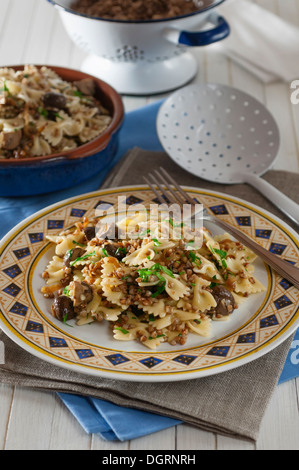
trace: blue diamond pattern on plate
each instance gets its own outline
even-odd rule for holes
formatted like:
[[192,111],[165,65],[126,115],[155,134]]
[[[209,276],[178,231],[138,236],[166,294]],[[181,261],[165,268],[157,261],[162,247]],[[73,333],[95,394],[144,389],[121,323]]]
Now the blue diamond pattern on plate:
[[16,302],[10,310],[11,313],[17,314],[22,316],[26,316],[27,310],[28,312],[28,307],[18,302]]
[[103,210],[107,210],[111,207],[113,207],[113,204],[109,202],[101,200],[99,201],[98,201],[94,208],[95,209]]
[[22,271],[18,265],[16,264],[14,265],[9,267],[3,270],[4,273],[8,276],[13,279],[17,277],[18,275],[22,273]]
[[55,348],[61,348],[68,347],[68,345],[65,340],[64,338],[54,337],[49,336],[50,347]]
[[86,210],[73,208],[71,212],[71,216],[74,217],[82,218],[86,212]]
[[240,217],[236,217],[236,219],[238,223],[239,226],[251,226],[251,217],[249,216],[238,216]]
[[286,245],[276,243],[272,243],[269,250],[271,252],[278,255],[282,255],[285,249],[286,249]]
[[272,232],[272,230],[260,229],[256,229],[256,237],[260,238],[269,239],[270,239]]
[[39,333],[44,333],[43,325],[37,322],[36,322],[29,320],[26,326],[26,331],[29,331]]
[[293,302],[285,295],[283,295],[274,302],[275,306],[276,306],[277,310],[279,310],[288,306],[292,304]]
[[14,297],[16,297],[19,293],[21,290],[21,288],[15,284],[14,283],[10,284],[10,285],[3,289],[4,292]]
[[238,338],[237,343],[241,344],[244,343],[254,343],[255,341],[255,333],[253,332],[251,333],[249,333],[241,335]]
[[22,259],[28,256],[30,256],[30,251],[29,247],[23,247],[25,248],[15,250],[13,251],[18,260]]
[[286,290],[287,290],[293,286],[293,284],[291,284],[288,280],[284,279],[282,279],[279,284]]
[[124,356],[120,354],[111,354],[113,355],[105,356],[113,365],[117,365],[122,363],[127,362],[130,360]]
[[64,225],[64,220],[49,220],[47,225],[49,230],[58,229],[62,229]]
[[196,356],[188,355],[180,355],[175,358],[172,360],[178,362],[185,365],[190,365],[196,358]]
[[93,352],[89,349],[76,349],[76,352],[79,358],[80,359],[84,359],[89,358],[94,356]]
[[273,326],[278,325],[278,321],[275,315],[271,315],[267,317],[260,320],[260,328],[265,328]]
[[139,204],[143,202],[143,200],[133,195],[129,196],[126,200],[126,204],[129,205]]
[[214,214],[215,215],[227,215],[228,213],[228,211],[225,205],[223,203],[222,205],[218,205],[216,206],[210,207],[210,209]]
[[141,360],[140,361],[140,362],[149,368],[151,368],[164,361],[161,361],[163,360],[153,357],[148,357],[148,358]]
[[42,242],[44,237],[42,232],[38,232],[40,233],[29,233],[29,237],[32,244],[40,242]]
[[230,347],[228,346],[215,346],[206,354],[208,355],[215,356],[226,357],[229,351]]
[[[166,204],[168,204],[171,202],[163,195],[161,195],[162,199],[164,200]],[[152,201],[158,204],[160,204],[160,201],[158,197],[157,197],[152,200]]]

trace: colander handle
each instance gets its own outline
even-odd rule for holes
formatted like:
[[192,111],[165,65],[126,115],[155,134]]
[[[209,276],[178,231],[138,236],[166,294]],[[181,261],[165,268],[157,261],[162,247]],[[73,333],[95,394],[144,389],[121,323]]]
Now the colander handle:
[[201,31],[182,31],[172,28],[170,28],[165,31],[165,35],[168,40],[176,44],[179,44],[196,47],[197,46],[205,46],[222,40],[229,36],[230,32],[230,27],[225,18],[221,16],[218,13],[214,12],[208,17],[207,21],[215,25],[215,27],[209,30]]

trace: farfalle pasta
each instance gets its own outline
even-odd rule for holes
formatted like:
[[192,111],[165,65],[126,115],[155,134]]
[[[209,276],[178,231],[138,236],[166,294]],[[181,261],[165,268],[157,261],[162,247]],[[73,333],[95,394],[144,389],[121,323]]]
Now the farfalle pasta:
[[14,158],[21,159],[54,154],[76,148],[94,139],[103,133],[109,125],[112,119],[110,113],[102,105],[96,97],[96,90],[94,81],[88,78],[75,82],[67,82],[57,75],[51,68],[45,67],[25,66],[23,70],[16,71],[11,68],[0,68],[0,159]]
[[[109,229],[101,230],[102,222],[97,226],[86,219],[76,224],[74,228],[48,239],[55,244],[55,254],[44,272],[45,285],[42,289],[44,296],[53,299],[52,310],[53,316],[66,323],[73,319],[79,325],[108,321],[111,326],[111,334],[116,341],[138,341],[148,348],[155,349],[165,342],[175,345],[184,345],[190,333],[205,338],[211,335],[214,321],[226,321],[248,297],[266,289],[254,275],[254,262],[257,256],[240,243],[233,240],[227,235],[213,237],[206,229],[202,228],[202,243],[200,247],[172,231],[173,220],[165,219],[159,229],[156,221],[147,220],[139,215],[136,220],[127,218],[114,227],[115,239],[110,239],[107,233],[113,233]],[[129,228],[124,237],[119,235],[124,228]],[[161,233],[169,233],[169,238],[162,238]],[[136,237],[136,223],[139,231]]]

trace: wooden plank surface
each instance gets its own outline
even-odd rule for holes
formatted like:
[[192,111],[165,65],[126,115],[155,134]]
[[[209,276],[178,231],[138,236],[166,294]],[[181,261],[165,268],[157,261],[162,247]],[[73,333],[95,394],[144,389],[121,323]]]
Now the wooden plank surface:
[[[189,450],[248,450],[299,449],[299,425],[298,380],[293,380],[285,384],[278,386],[264,417],[257,445],[195,429],[188,425],[182,425],[138,439],[124,443],[104,441],[100,436],[86,434],[55,393],[37,391],[19,387],[0,385],[0,449],[12,450],[17,449],[35,450],[42,449],[124,450]],[[44,0],[1,0],[0,31],[0,66],[25,63],[42,63],[52,65],[63,65],[79,69],[85,56],[70,40],[64,29],[56,10]],[[275,168],[299,172],[299,106],[292,105],[290,99],[290,84],[279,82],[264,86],[256,77],[229,60],[212,47],[193,51],[199,63],[199,73],[194,82],[215,82],[232,85],[254,95],[258,99],[266,104],[277,120],[282,134],[282,142]],[[299,8],[297,0],[258,0],[257,3],[299,27]],[[153,97],[124,97],[125,109],[130,111],[168,95],[164,94]]]

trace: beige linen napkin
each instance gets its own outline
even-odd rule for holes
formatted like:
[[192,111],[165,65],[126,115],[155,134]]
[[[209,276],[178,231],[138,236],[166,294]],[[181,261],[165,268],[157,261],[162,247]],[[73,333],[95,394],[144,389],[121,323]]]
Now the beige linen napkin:
[[[248,364],[224,373],[209,377],[178,382],[156,383],[139,383],[127,381],[120,381],[80,374],[43,361],[23,350],[1,332],[0,338],[5,344],[5,365],[0,365],[0,382],[43,390],[73,393],[103,399],[124,407],[130,407],[178,419],[204,430],[253,441],[257,439],[263,415],[280,376],[293,338],[290,338],[270,353]],[[153,169],[163,166],[180,184],[218,190],[250,201],[281,216],[278,210],[251,188],[244,185],[230,186],[220,186],[211,184],[191,175],[180,168],[163,152],[150,152],[134,148],[114,169],[104,184],[107,187],[143,184],[143,176]],[[270,171],[265,178],[299,203],[297,188],[298,175],[285,172]]]

